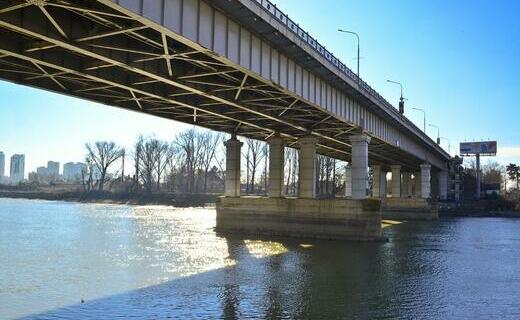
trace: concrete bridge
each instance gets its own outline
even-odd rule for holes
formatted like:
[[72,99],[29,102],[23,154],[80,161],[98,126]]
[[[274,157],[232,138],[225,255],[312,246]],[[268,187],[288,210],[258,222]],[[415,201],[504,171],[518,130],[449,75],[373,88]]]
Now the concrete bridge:
[[[329,209],[318,208],[325,202],[317,200],[315,209],[311,210],[308,225],[319,225],[320,215],[346,207],[353,214],[346,219],[339,210],[336,218],[355,226],[362,211],[379,211],[362,199],[386,197],[386,171],[392,171],[391,193],[393,202],[414,196],[413,203],[407,202],[411,207],[424,205],[429,197],[445,199],[448,187],[447,166],[450,156],[308,33],[267,0],[97,0],[0,0],[0,78],[17,83],[53,91],[135,111],[193,124],[234,134],[227,144],[226,197],[240,197],[240,144],[236,135],[269,141],[270,149],[269,180],[269,198],[260,201],[278,201],[270,212],[276,215],[284,215],[300,205],[297,201],[315,199],[315,158],[317,153],[349,161],[346,197],[352,200],[337,199],[341,204],[328,204]],[[299,199],[281,199],[283,175],[283,146],[300,148]],[[359,235],[353,237],[365,238],[377,237],[377,230],[367,235],[362,229]],[[312,235],[317,233],[302,226],[302,235]],[[220,203],[220,217],[225,212],[227,199]],[[368,223],[374,225],[380,217],[376,214]],[[240,207],[234,198],[233,208]],[[368,188],[371,175],[373,188]]]

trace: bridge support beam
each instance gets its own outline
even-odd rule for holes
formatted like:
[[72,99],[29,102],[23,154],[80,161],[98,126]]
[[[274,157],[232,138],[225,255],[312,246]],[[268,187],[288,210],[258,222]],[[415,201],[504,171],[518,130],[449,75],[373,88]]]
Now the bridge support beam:
[[297,139],[300,146],[300,152],[299,185],[300,194],[298,195],[302,198],[316,198],[316,149],[317,139],[312,136],[307,136]]
[[359,134],[349,137],[352,144],[352,199],[364,199],[368,197],[367,193],[368,181],[368,145],[372,139],[368,135],[364,134]]
[[350,164],[347,164],[345,168],[345,197],[349,198],[352,197],[352,169]]
[[225,187],[225,191],[224,193],[226,197],[240,197],[240,188],[241,184],[240,175],[241,164],[240,166],[241,154],[241,147],[244,144],[237,139],[234,133],[231,138],[225,142],[226,150],[226,164]]
[[442,200],[447,200],[448,190],[448,173],[446,170],[442,170],[438,172],[439,190],[439,199]]
[[430,198],[431,196],[431,175],[430,173],[431,169],[431,165],[429,164],[422,164],[420,165],[421,171],[420,177],[421,187],[421,198]]
[[391,168],[392,176],[391,187],[392,197],[396,198],[401,197],[401,165],[392,165]]
[[409,172],[403,172],[402,175],[402,180],[401,197],[406,198],[410,197],[411,195],[411,185],[412,187],[411,173]]
[[274,198],[279,198],[282,196],[283,180],[284,158],[284,142],[278,133],[268,139],[269,149],[269,175],[268,196]]

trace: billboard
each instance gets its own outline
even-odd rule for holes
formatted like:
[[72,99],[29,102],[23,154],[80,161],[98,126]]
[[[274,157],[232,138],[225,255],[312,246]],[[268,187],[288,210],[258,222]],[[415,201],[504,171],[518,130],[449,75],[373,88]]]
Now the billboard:
[[497,150],[497,142],[495,141],[483,141],[479,142],[466,142],[460,143],[460,154],[463,155],[487,154],[496,154]]

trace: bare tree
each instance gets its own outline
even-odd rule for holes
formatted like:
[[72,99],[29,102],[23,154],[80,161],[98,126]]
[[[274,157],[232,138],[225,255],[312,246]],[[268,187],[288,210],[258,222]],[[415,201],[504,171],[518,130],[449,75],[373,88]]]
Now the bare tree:
[[100,174],[100,178],[98,182],[98,190],[103,192],[103,187],[107,176],[107,172],[109,167],[123,155],[123,149],[115,144],[115,142],[109,141],[98,141],[92,145],[88,143],[85,145],[87,150],[87,158],[91,159],[95,167],[99,170]]
[[220,133],[214,134],[208,131],[209,132],[202,133],[200,138],[201,148],[201,165],[203,173],[203,192],[206,193],[208,184],[208,175],[214,161],[219,143],[222,139]]
[[169,162],[170,157],[172,157],[172,150],[167,142],[161,141],[157,139],[151,139],[150,142],[152,146],[152,151],[154,156],[156,179],[156,188],[158,192],[160,190],[160,186],[161,178]]
[[[247,149],[246,162],[247,168],[248,184],[250,181],[250,187],[247,189],[252,193],[256,192],[255,191],[256,174],[263,158],[264,158],[265,154],[263,151],[263,146],[264,142],[257,140],[250,139],[246,139]],[[249,172],[250,174],[250,180],[249,177]]]
[[177,135],[173,143],[177,146],[180,151],[178,155],[181,166],[185,171],[186,175],[184,190],[187,192],[191,192],[198,191],[198,187],[196,184],[196,175],[201,159],[200,155],[201,153],[201,135],[194,129],[189,129]]
[[296,195],[298,192],[296,180],[296,177],[298,173],[298,163],[299,161],[298,150],[293,148],[285,147],[285,157],[284,172],[286,173],[285,180],[285,195]]
[[137,191],[140,189],[139,181],[140,177],[140,163],[141,159],[144,140],[143,136],[141,135],[140,134],[134,146],[134,177],[133,181],[132,190]]

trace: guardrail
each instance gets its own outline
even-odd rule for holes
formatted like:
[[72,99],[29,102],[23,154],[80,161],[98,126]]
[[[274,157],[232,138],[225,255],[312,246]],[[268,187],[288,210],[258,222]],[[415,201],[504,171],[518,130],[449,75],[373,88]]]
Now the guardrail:
[[363,89],[368,93],[386,106],[395,110],[395,109],[391,104],[359,77],[343,63],[316,40],[309,35],[305,30],[301,29],[297,23],[290,19],[288,15],[284,13],[276,7],[277,6],[268,0],[254,0],[259,6],[274,17],[280,22],[288,27],[291,31],[332,64],[340,71],[354,81],[359,84],[359,87]]
[[[277,8],[275,4],[268,0],[253,0],[258,5],[265,11],[275,18],[284,25],[302,40],[304,41],[320,55],[330,62],[333,65],[342,73],[358,84],[358,89],[362,90],[382,104],[388,111],[393,113],[398,116],[414,129],[420,135],[432,141],[430,138],[408,119],[400,114],[395,107],[384,98],[364,81],[355,73],[330,52],[315,39],[310,36],[308,32],[300,28],[298,24],[289,18],[289,16]],[[434,142],[434,147],[438,147]]]

